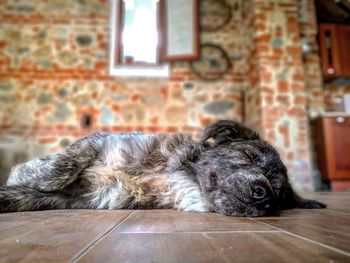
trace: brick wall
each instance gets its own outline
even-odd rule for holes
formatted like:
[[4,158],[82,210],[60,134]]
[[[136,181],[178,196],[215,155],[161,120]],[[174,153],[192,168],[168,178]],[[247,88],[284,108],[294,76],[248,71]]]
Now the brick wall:
[[[262,133],[264,138],[276,146],[289,171],[289,176],[294,186],[300,190],[311,190],[314,186],[313,170],[311,157],[309,127],[309,115],[322,112],[323,106],[322,82],[318,57],[313,54],[304,57],[300,47],[301,37],[307,37],[315,46],[316,26],[314,16],[303,22],[299,11],[301,2],[292,0],[278,1],[258,0],[246,1],[244,10],[247,32],[251,32],[250,51],[250,87],[247,91],[246,110],[247,122]],[[311,1],[304,2],[308,7],[305,14],[313,13]]]
[[320,65],[320,58],[318,54],[319,50],[317,39],[317,26],[315,6],[314,0],[304,0],[298,2],[299,21],[300,29],[300,37],[304,40],[310,45],[312,52],[302,55],[304,71],[305,81],[307,105],[306,104],[310,116],[316,116],[324,111],[324,94],[322,73]]

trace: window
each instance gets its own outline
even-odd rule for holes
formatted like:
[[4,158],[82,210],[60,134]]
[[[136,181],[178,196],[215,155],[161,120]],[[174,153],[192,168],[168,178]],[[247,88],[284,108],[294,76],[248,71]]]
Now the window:
[[199,54],[198,47],[199,43],[198,34],[198,0],[111,0],[112,5],[111,20],[110,73],[116,76],[168,77],[169,73],[169,66],[166,62],[180,60],[193,60],[197,58]]

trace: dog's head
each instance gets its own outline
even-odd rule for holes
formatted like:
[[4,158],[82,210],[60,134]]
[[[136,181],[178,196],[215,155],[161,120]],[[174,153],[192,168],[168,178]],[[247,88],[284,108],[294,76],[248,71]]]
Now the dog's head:
[[276,150],[269,144],[261,139],[257,133],[233,121],[220,121],[207,127],[204,132],[201,141],[203,145],[203,150],[195,164],[194,169],[202,191],[212,206],[213,210],[226,215],[241,216],[261,216],[269,212],[272,212],[280,208],[302,207],[313,208],[319,208],[325,205],[315,201],[311,201],[302,199],[294,193],[288,181],[287,170],[280,158]]

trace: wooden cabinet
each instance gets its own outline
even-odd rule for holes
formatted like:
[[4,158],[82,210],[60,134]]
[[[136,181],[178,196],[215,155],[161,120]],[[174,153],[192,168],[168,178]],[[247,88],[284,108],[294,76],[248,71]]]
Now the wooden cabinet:
[[320,24],[319,29],[319,40],[322,64],[323,75],[327,78],[350,77],[350,25],[334,24]]
[[342,115],[344,116],[330,117],[321,117],[314,121],[313,125],[316,144],[316,154],[319,167],[324,181],[332,182],[337,181],[346,181],[350,182],[350,115]]

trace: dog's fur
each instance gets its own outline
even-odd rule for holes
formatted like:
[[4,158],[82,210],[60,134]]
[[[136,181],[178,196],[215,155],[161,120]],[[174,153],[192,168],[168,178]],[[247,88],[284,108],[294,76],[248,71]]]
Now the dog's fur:
[[13,168],[7,182],[7,186],[0,186],[0,212],[53,209],[69,209],[86,208],[90,209],[153,208],[174,208],[186,211],[208,212],[213,211],[232,216],[260,216],[278,209],[297,208],[324,208],[325,205],[316,201],[302,199],[292,189],[288,181],[287,171],[275,149],[261,139],[257,133],[233,121],[219,121],[205,128],[201,141],[196,141],[185,135],[150,135],[135,133],[120,135],[105,133],[96,133],[77,141],[62,153],[51,155],[46,158],[37,158]]

